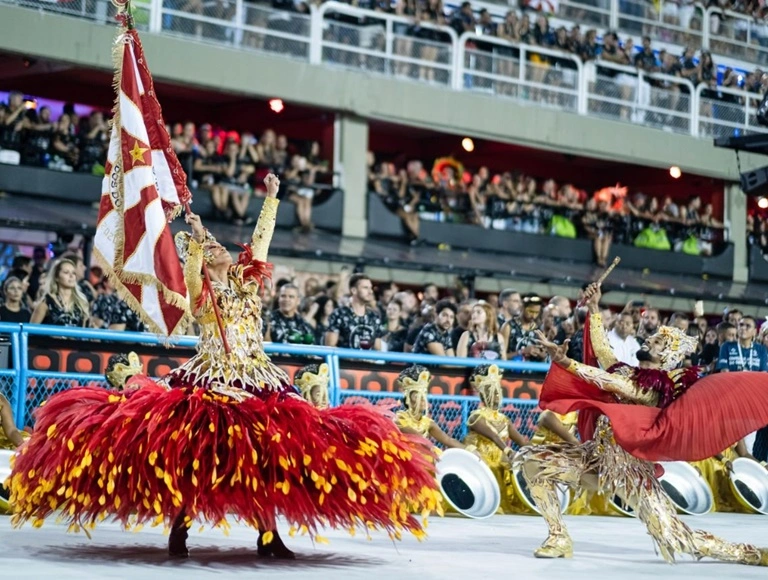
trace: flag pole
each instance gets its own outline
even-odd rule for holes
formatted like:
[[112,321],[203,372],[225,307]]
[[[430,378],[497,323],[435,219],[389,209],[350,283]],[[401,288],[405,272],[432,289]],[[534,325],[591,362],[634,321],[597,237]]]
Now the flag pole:
[[[220,313],[217,301],[214,293],[210,276],[205,260],[203,260],[202,269],[204,283],[207,291],[210,297],[214,313],[226,355],[231,353],[224,330],[223,322]],[[185,203],[185,211],[187,215],[192,214],[189,203]]]

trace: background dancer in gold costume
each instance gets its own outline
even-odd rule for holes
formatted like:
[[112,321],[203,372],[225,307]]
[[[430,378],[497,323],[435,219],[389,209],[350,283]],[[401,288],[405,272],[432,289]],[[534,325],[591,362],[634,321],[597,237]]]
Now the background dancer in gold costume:
[[433,439],[447,448],[457,448],[475,451],[474,447],[466,446],[443,431],[430,416],[427,394],[431,379],[431,375],[425,367],[418,365],[414,365],[402,371],[398,377],[397,382],[404,394],[404,411],[398,411],[395,416],[396,425],[404,433],[414,434]]
[[472,412],[467,421],[468,433],[463,442],[466,445],[476,447],[480,456],[492,471],[502,491],[500,510],[505,514],[522,513],[530,511],[517,496],[511,481],[512,459],[515,453],[512,442],[521,447],[527,444],[527,440],[518,432],[509,418],[500,411],[502,400],[501,373],[497,365],[481,365],[475,369],[470,377],[470,383],[479,396],[483,406]]

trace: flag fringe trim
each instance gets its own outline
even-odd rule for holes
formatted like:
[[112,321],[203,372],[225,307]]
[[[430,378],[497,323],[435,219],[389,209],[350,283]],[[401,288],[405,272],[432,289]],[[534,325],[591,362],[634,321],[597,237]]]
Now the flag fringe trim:
[[[98,263],[102,266],[104,274],[113,286],[117,294],[152,332],[158,335],[168,336],[184,334],[184,330],[195,320],[189,310],[189,300],[177,293],[162,287],[161,292],[167,303],[183,311],[183,315],[175,327],[167,332],[163,331],[146,312],[134,295],[127,289],[109,262],[98,249],[94,248],[93,255]],[[139,281],[137,276],[128,275],[123,278],[129,283],[158,286],[156,279],[152,278],[152,282],[145,284]]]

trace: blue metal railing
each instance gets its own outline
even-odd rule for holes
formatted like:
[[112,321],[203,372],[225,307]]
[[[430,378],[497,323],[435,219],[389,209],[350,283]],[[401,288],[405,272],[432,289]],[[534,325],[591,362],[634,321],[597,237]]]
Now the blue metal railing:
[[[197,345],[198,337],[186,336],[167,338],[146,333],[89,329],[29,324],[0,323],[0,335],[10,335],[12,369],[0,370],[0,379],[12,379],[11,396],[15,416],[18,425],[26,425],[29,419],[30,382],[37,388],[44,385],[37,397],[49,395],[48,391],[55,391],[83,384],[105,384],[104,375],[39,371],[29,368],[29,336],[36,336],[97,341],[101,343],[121,343],[154,346],[193,348]],[[341,386],[341,360],[349,360],[382,363],[422,364],[431,366],[456,367],[474,367],[485,361],[418,354],[354,350],[321,346],[311,346],[276,343],[265,343],[265,351],[269,354],[287,355],[322,359],[328,365],[330,376],[329,393],[331,405],[340,405],[343,399],[355,396],[364,397],[374,402],[387,397],[400,401],[400,393],[378,393],[363,391],[342,391]],[[441,395],[431,397],[435,402],[443,405],[456,404],[460,408],[454,415],[460,415],[461,428],[453,430],[454,436],[464,437],[466,419],[478,400],[471,397]],[[537,400],[504,399],[505,408],[517,410],[517,416],[510,415],[525,428],[526,416],[537,408]],[[550,366],[545,363],[533,363],[517,361],[494,361],[501,369],[524,373],[545,373]]]

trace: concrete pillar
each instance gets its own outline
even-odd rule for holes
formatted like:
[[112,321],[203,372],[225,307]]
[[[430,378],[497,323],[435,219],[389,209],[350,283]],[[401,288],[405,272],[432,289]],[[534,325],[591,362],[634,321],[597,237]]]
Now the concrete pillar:
[[729,228],[729,240],[734,244],[734,255],[733,282],[746,283],[749,275],[748,266],[748,252],[746,227],[747,209],[747,197],[741,190],[738,184],[725,185],[725,223]]
[[339,113],[336,117],[334,128],[334,169],[339,175],[338,186],[342,188],[344,192],[342,232],[344,236],[363,238],[367,237],[367,164],[366,159],[368,148],[369,128],[366,120],[352,115]]

